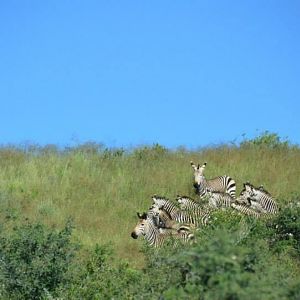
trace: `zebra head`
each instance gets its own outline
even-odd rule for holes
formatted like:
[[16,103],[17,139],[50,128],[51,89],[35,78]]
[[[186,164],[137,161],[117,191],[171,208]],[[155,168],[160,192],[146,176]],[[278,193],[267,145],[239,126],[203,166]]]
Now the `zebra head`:
[[250,200],[250,199],[254,197],[256,193],[256,189],[254,187],[250,182],[246,182],[245,184],[244,182],[244,189],[246,197]]
[[137,213],[139,220],[137,224],[131,234],[131,237],[135,239],[137,239],[139,236],[147,234],[146,233],[146,229],[145,229],[148,223],[148,217],[147,213],[142,213],[144,214]]
[[152,208],[156,207],[158,209],[162,209],[168,200],[167,198],[158,196],[157,195],[153,195],[155,196],[152,196],[153,203]]
[[258,188],[257,188],[253,186],[252,187],[251,200],[256,201],[263,195],[266,195],[271,197],[271,195],[268,191],[267,192],[261,184]]
[[203,174],[207,163],[206,162],[202,165],[198,164],[197,166],[191,161],[190,163],[194,171],[194,183],[198,185],[200,185],[201,181],[203,180],[202,177],[204,177]]
[[254,186],[248,182],[247,182],[243,184],[244,187],[239,196],[236,200],[237,203],[239,204],[243,204],[247,206],[251,206],[251,200],[253,200],[255,193]]
[[149,209],[147,213],[148,217],[152,217],[154,225],[159,228],[159,227],[163,227],[163,225],[160,219],[160,217],[161,209],[157,206],[153,204]]
[[192,200],[190,200],[192,199],[186,196],[180,196],[178,195],[176,199],[177,203],[178,202],[180,209],[184,209],[189,206]]

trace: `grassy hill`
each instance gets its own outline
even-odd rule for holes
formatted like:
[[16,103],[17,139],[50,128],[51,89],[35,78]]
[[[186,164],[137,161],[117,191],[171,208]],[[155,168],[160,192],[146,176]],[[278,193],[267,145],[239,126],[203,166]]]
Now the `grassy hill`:
[[79,257],[84,258],[87,251],[94,249],[97,244],[101,245],[111,243],[116,259],[126,260],[131,268],[142,268],[145,264],[145,255],[141,250],[143,241],[131,239],[130,234],[137,221],[136,212],[146,211],[151,204],[151,195],[156,194],[173,199],[179,194],[195,197],[193,186],[193,173],[189,162],[207,162],[205,177],[210,178],[220,175],[230,175],[237,182],[237,194],[241,190],[243,182],[248,181],[256,185],[262,184],[278,201],[279,206],[283,207],[300,196],[300,148],[281,141],[276,135],[266,133],[253,140],[245,141],[239,145],[224,145],[191,151],[181,148],[169,150],[159,145],[148,147],[141,147],[130,150],[116,149],[107,149],[96,144],[90,143],[71,148],[61,150],[53,146],[42,147],[32,146],[24,148],[9,146],[3,146],[0,150],[0,211],[2,223],[6,223],[7,230],[25,222],[39,223],[59,230],[65,226],[67,220],[71,218],[74,225],[72,240],[81,245]]
[[130,233],[136,222],[136,212],[146,211],[151,204],[151,195],[156,194],[174,199],[178,193],[195,197],[193,186],[193,173],[189,161],[202,162],[207,161],[206,177],[210,178],[225,174],[230,175],[237,182],[237,193],[241,190],[243,182],[248,180],[252,183],[258,185],[262,184],[282,204],[287,203],[292,196],[299,191],[300,165],[300,149],[284,147],[235,147],[224,146],[193,151],[181,150],[169,151],[160,146],[139,148],[127,153],[121,150],[106,150],[91,144],[60,152],[56,149],[30,148],[26,150],[7,148],[0,149],[0,180],[1,210],[2,214],[13,214],[21,219],[27,218],[47,224],[61,227],[70,216],[75,222],[75,235],[86,247],[113,241],[118,255],[123,258],[139,257],[140,243],[130,238]]

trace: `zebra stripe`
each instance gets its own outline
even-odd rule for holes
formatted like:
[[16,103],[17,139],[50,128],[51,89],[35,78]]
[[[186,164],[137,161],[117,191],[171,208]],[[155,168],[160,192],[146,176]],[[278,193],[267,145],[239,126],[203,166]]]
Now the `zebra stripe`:
[[257,188],[248,182],[244,184],[244,188],[241,192],[239,197],[237,198],[237,202],[240,203],[245,204],[252,207],[254,209],[259,212],[274,214],[278,213],[278,207],[276,202],[268,192],[261,186]]
[[176,200],[177,200],[178,203],[181,210],[194,210],[201,209],[202,211],[202,207],[201,204],[190,198],[186,196],[177,196]]
[[238,211],[242,213],[243,214],[250,216],[252,216],[256,218],[260,218],[262,216],[261,213],[258,212],[245,205],[241,205],[233,203],[232,205],[232,209],[233,208]]
[[207,191],[216,192],[228,193],[231,197],[235,198],[236,194],[236,184],[234,180],[230,177],[226,175],[220,176],[210,179],[206,179],[203,174],[207,163],[205,163],[201,166],[198,164],[197,168],[196,166],[191,160],[191,165],[194,170],[194,186],[196,189],[196,193],[200,195],[200,197],[202,197],[206,195]]
[[209,206],[213,208],[229,208],[234,201],[233,197],[226,193],[216,192],[208,192],[207,194],[208,202]]
[[271,214],[275,214],[278,212],[278,208],[277,204],[273,198],[269,195],[264,192],[265,191],[254,189],[254,194],[252,198],[251,196],[251,205],[253,205],[252,203],[255,202],[261,205],[261,206],[266,212]]
[[175,220],[173,220],[169,214],[165,211],[163,209],[159,209],[155,206],[150,208],[147,214],[150,215],[152,215],[156,223],[156,226],[159,228],[173,229],[178,231],[185,230],[190,231],[191,229],[189,225],[180,223]]
[[230,177],[226,175],[222,175],[224,176],[219,176],[215,178],[207,180],[204,176],[200,176],[199,179],[198,183],[195,183],[194,186],[196,189],[196,193],[200,195],[200,197],[204,197],[208,192],[212,192],[227,193],[233,198],[235,198],[236,194],[236,184],[234,180]]
[[168,213],[173,220],[175,220],[180,223],[192,225],[196,227],[202,226],[207,224],[209,218],[209,214],[208,213],[203,211],[204,210],[194,211],[183,211],[179,209],[178,208],[174,203],[167,199],[163,197],[159,197],[155,196],[152,198],[154,202],[154,206],[157,206],[157,208],[162,209]]
[[181,210],[181,214],[188,214],[194,215],[201,220],[201,225],[205,226],[209,224],[210,220],[209,208],[207,209],[203,208],[199,203],[190,198],[186,196],[180,197],[182,196],[178,196],[176,199],[178,203]]
[[165,229],[163,230],[157,228],[154,219],[150,216],[144,213],[142,216],[138,214],[139,218],[139,222],[134,229],[131,234],[132,238],[136,239],[142,235],[146,240],[150,246],[154,246],[156,248],[163,246],[166,242],[171,240],[174,244],[172,245],[175,247],[182,243],[186,243],[190,242],[194,239],[194,235],[190,233],[185,231],[179,232],[172,230]]

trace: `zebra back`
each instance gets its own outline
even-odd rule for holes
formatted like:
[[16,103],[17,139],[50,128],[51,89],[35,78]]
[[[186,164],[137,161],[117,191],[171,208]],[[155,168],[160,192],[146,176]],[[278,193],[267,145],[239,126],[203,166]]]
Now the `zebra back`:
[[241,204],[237,204],[233,203],[231,207],[236,210],[245,215],[251,216],[256,218],[260,218],[262,215],[262,214],[252,209],[248,206]]
[[235,199],[234,201],[233,197],[226,193],[220,192],[208,192],[207,197],[209,206],[213,208],[227,208],[231,207],[231,204],[234,203]]
[[191,198],[190,198],[186,196],[177,196],[176,200],[178,203],[181,210],[189,210],[202,209],[201,204],[197,202]]
[[207,179],[206,181],[207,185],[207,189],[212,192],[227,193],[233,198],[237,197],[236,196],[236,184],[234,180],[230,177],[226,175],[222,175],[224,176],[219,176],[212,179]]
[[278,206],[276,202],[272,197],[271,195],[262,190],[258,189],[254,189],[254,195],[251,199],[251,203],[256,202],[264,209],[267,213],[274,214],[278,213]]

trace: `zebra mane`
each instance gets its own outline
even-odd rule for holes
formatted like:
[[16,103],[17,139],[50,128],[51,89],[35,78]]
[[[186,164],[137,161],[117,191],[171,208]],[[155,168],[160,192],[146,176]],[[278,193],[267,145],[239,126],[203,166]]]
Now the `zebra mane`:
[[184,195],[177,195],[176,199],[184,198],[189,199],[195,201],[194,199],[188,196]]
[[245,191],[245,187],[246,185],[252,188],[255,188],[253,184],[252,184],[248,181],[243,184],[244,188]]
[[270,196],[272,195],[267,191],[267,189],[266,191],[262,185],[258,187],[254,187],[255,190],[258,190]]
[[245,191],[246,189],[245,190],[245,185],[249,186],[253,189],[256,189],[254,190],[260,191],[266,194],[267,195],[271,196],[271,195],[267,190],[266,191],[262,185],[258,187],[255,187],[254,185],[247,181],[248,182],[244,183],[244,188],[241,192],[241,193]]
[[165,200],[169,200],[169,199],[163,196],[159,196],[155,194],[152,196],[152,200],[153,198],[158,199]]

